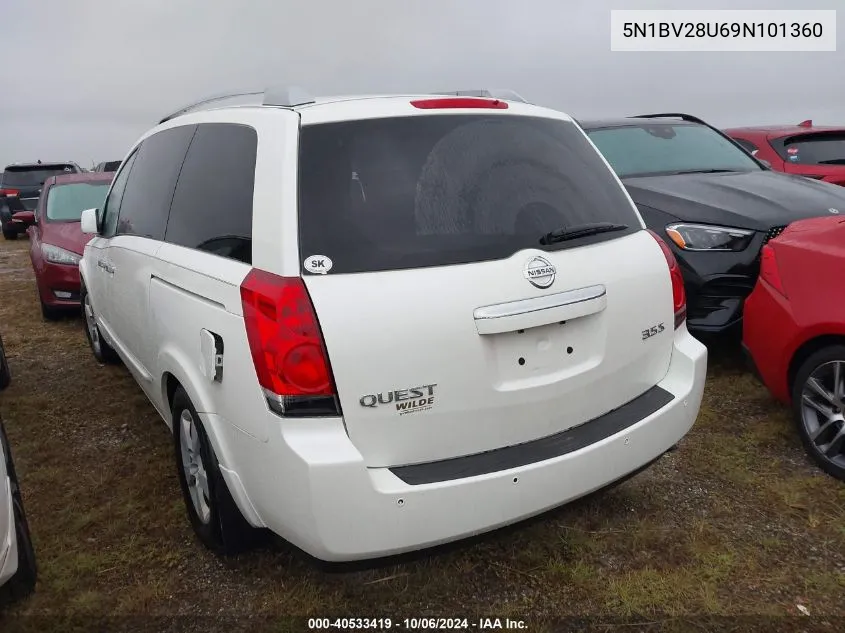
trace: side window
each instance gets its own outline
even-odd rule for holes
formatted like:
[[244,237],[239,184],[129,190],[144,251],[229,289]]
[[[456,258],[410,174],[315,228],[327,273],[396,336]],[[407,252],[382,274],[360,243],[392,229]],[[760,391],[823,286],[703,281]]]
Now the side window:
[[116,175],[102,211],[102,233],[104,237],[111,237],[115,235],[117,224],[118,213],[123,196],[130,171],[138,154],[137,148],[125,162],[120,172]]
[[748,140],[734,137],[733,140],[746,150],[750,155],[755,155],[759,148],[755,144]]
[[146,237],[157,240],[163,239],[169,211],[177,179],[189,145],[196,129],[194,124],[170,129],[159,132],[145,139],[138,150],[121,202],[116,233]]
[[241,124],[210,123],[199,125],[189,149],[174,194],[165,239],[168,242],[245,262],[251,264],[251,246],[254,182],[257,145],[257,134],[253,128]]

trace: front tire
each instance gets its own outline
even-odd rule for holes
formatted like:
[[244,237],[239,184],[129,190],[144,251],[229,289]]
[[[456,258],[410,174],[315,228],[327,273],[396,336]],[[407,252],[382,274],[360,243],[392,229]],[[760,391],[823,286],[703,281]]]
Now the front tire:
[[14,230],[3,230],[2,233],[3,233],[3,237],[7,240],[17,240],[18,236],[18,232]]
[[183,388],[179,387],[175,392],[171,411],[175,453],[178,475],[189,520],[196,535],[207,548],[221,555],[233,555],[250,549],[257,544],[260,531],[250,525],[243,517],[230,493],[221,473],[216,455],[198,414]]
[[841,481],[845,480],[845,345],[831,345],[815,352],[802,363],[797,372],[792,389],[793,415],[802,443],[811,457],[822,470]]
[[91,300],[86,288],[82,285],[80,300],[82,307],[83,315],[83,319],[86,335],[93,354],[97,361],[104,364],[115,364],[119,362],[119,357],[115,351],[102,337],[98,326],[96,322],[96,317]]

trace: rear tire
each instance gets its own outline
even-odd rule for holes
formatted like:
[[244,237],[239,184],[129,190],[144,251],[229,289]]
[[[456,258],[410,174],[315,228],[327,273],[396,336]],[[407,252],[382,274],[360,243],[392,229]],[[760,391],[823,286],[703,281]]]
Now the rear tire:
[[802,363],[797,372],[792,389],[793,417],[804,447],[810,456],[822,470],[837,479],[845,481],[845,385],[845,345],[831,345],[815,352]]
[[3,233],[3,237],[7,240],[15,240],[19,237],[17,231],[8,231],[4,230]]
[[93,354],[97,361],[104,364],[115,364],[119,362],[119,356],[115,351],[102,337],[96,321],[92,303],[86,288],[82,285],[80,295],[80,301],[82,306],[83,320],[86,335]]
[[0,435],[2,435],[3,444],[6,448],[6,460],[8,473],[11,483],[13,507],[13,515],[17,541],[18,567],[15,573],[0,589],[0,604],[5,604],[22,599],[34,591],[37,578],[37,566],[27,519],[24,511],[22,498],[8,440],[1,421],[0,424]]
[[248,550],[258,544],[261,531],[253,527],[245,520],[230,493],[221,473],[216,455],[198,414],[183,388],[179,387],[175,392],[171,411],[176,464],[180,484],[189,520],[197,537],[209,550],[222,555],[232,555]]

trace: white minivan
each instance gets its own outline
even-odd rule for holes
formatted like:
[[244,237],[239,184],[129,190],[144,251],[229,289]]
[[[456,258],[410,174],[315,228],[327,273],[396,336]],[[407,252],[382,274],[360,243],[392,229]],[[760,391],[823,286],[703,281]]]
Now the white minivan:
[[168,117],[141,138],[121,163],[103,208],[83,213],[82,230],[94,234],[80,263],[87,336],[99,361],[122,360],[173,432],[175,454],[189,518],[202,543],[221,554],[240,551],[266,528],[320,559],[337,561],[373,558],[440,544],[519,521],[619,481],[657,459],[687,434],[699,411],[706,373],[706,349],[686,330],[683,280],[669,246],[647,229],[621,183],[578,125],[566,114],[520,102],[462,94],[312,98],[297,90],[276,89],[202,102]]

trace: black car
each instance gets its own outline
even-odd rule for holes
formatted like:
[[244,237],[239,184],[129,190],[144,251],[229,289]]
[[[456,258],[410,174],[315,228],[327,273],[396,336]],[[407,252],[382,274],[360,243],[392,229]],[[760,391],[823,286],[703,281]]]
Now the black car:
[[78,164],[71,162],[64,162],[46,163],[38,162],[7,165],[0,177],[0,225],[3,235],[7,239],[16,239],[18,234],[26,230],[26,225],[18,225],[12,222],[12,215],[20,211],[36,209],[43,183],[51,176],[66,173],[79,173],[83,170]]
[[753,288],[759,273],[759,259],[762,246],[795,220],[841,213],[845,218],[845,188],[811,179],[775,172],[721,132],[696,117],[680,114],[659,114],[600,121],[578,121],[619,176],[638,208],[647,226],[670,243],[685,277],[688,305],[688,326],[694,334],[722,334],[740,324],[743,301]]

